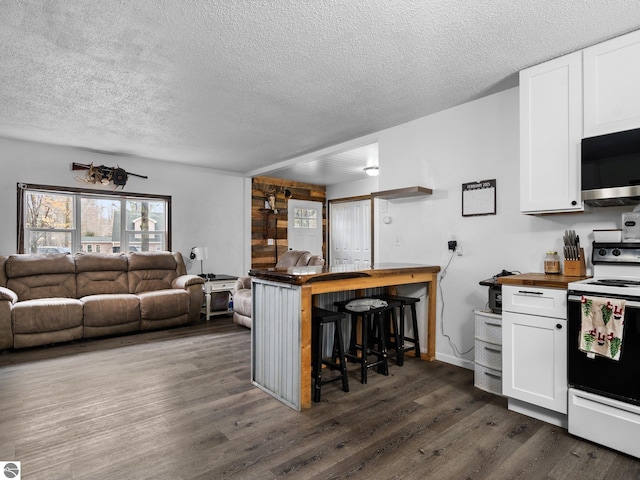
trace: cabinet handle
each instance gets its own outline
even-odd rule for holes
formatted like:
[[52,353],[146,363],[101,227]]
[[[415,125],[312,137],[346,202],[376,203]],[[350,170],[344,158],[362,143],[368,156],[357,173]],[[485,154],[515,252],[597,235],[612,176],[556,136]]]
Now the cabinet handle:
[[573,206],[577,205],[577,200],[576,202],[575,200],[571,202],[572,207]]
[[517,293],[526,294],[543,295],[543,292],[529,291],[525,291],[521,290]]
[[562,325],[558,323],[557,325],[556,323],[556,328],[558,329],[562,329]]
[[485,346],[484,349],[490,352],[499,353],[501,353],[501,351],[497,349],[491,348]]
[[486,322],[486,325],[490,326],[501,327],[501,324],[494,323],[488,322]]
[[486,372],[484,372],[485,375],[496,379],[501,379],[501,376]]

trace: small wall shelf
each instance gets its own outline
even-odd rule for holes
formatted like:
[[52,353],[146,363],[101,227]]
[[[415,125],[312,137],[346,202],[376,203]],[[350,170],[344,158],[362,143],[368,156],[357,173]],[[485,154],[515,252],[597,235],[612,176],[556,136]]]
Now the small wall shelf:
[[433,190],[425,187],[415,186],[412,187],[408,187],[397,189],[375,192],[370,195],[374,198],[380,198],[388,200],[393,199],[410,197],[431,195]]

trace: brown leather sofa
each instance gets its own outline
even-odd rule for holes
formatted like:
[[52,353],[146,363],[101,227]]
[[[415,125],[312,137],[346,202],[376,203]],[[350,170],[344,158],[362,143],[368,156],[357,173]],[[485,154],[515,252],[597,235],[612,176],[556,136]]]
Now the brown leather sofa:
[[203,279],[195,275],[187,275],[184,261],[180,253],[162,252],[133,252],[126,254],[52,254],[48,255],[18,254],[0,258],[0,349],[29,347],[101,336],[164,328],[192,323],[199,319],[203,297]]
[[[252,326],[252,305],[251,282],[251,276],[239,277],[236,282],[233,294],[234,313],[233,318],[234,322],[249,328]],[[293,266],[305,266],[324,265],[324,260],[321,256],[313,255],[307,251],[289,250],[280,258],[276,265],[276,268],[285,268]]]

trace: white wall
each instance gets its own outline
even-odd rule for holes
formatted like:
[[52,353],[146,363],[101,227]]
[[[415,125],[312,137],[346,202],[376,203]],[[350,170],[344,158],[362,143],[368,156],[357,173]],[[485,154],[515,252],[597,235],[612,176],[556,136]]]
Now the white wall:
[[[630,211],[632,207],[601,208],[592,213],[527,216],[519,213],[519,156],[518,89],[514,88],[497,94],[376,133],[379,144],[379,190],[385,190],[418,185],[434,189],[433,195],[378,202],[378,210],[386,208],[384,215],[392,217],[392,224],[382,224],[380,212],[376,214],[376,263],[391,262],[409,262],[445,266],[451,260],[445,277],[440,283],[442,295],[438,294],[436,354],[438,359],[472,368],[473,351],[458,357],[443,334],[443,329],[460,351],[466,351],[474,345],[474,322],[472,310],[486,306],[489,290],[477,283],[504,269],[524,272],[543,272],[543,257],[547,250],[561,250],[564,229],[574,229],[580,235],[583,244],[592,243],[592,229],[620,227],[620,212]],[[487,179],[497,179],[497,215],[462,218],[462,184]],[[452,255],[447,249],[447,241],[455,237],[463,249],[463,256]]]
[[242,177],[225,174],[209,169],[192,167],[140,158],[93,153],[75,148],[63,147],[4,139],[0,139],[0,165],[2,169],[0,180],[0,222],[2,229],[0,237],[0,255],[15,253],[16,247],[17,183],[24,183],[73,187],[100,188],[90,184],[79,182],[75,177],[84,177],[84,172],[71,170],[72,162],[112,166],[118,165],[128,171],[149,176],[147,180],[130,176],[124,192],[170,195],[172,199],[172,250],[181,252],[187,262],[189,273],[200,273],[200,262],[189,261],[189,254],[192,246],[208,246],[209,259],[204,262],[204,272],[244,275],[248,269],[244,256],[250,237],[244,237],[243,223],[246,209],[245,183]]
[[380,190],[378,186],[379,182],[379,177],[369,177],[362,180],[351,182],[341,183],[333,185],[327,186],[326,194],[328,200],[335,199],[369,195],[373,192]]

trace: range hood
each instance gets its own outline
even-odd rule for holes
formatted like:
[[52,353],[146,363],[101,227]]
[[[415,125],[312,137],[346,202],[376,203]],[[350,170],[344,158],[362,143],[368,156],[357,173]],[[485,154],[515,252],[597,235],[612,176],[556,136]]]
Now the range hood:
[[615,206],[640,204],[640,129],[630,130],[582,139],[581,160],[582,199],[585,204],[596,206]]

